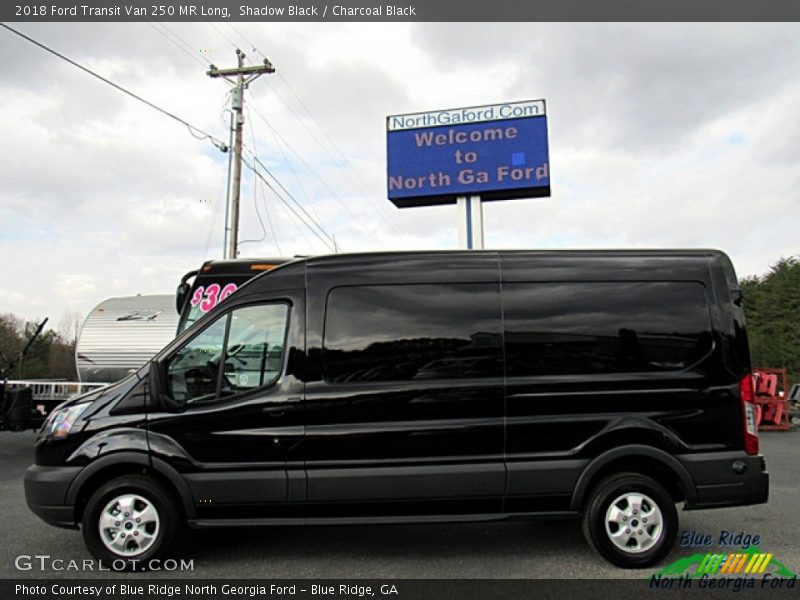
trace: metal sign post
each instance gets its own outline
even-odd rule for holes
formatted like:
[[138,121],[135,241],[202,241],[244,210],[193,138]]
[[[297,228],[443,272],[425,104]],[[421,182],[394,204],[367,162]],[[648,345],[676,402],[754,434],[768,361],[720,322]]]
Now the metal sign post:
[[482,203],[480,195],[473,195],[471,196],[457,196],[458,225],[458,239],[459,247],[465,249],[484,249],[484,236]]

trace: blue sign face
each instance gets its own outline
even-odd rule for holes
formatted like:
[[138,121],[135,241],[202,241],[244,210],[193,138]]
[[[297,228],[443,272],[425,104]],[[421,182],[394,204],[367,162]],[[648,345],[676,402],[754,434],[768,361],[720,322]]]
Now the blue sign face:
[[397,207],[406,207],[455,203],[457,196],[480,195],[483,201],[530,197],[550,196],[550,183],[546,115],[412,129],[389,130],[387,134],[388,177],[387,181],[388,197]]

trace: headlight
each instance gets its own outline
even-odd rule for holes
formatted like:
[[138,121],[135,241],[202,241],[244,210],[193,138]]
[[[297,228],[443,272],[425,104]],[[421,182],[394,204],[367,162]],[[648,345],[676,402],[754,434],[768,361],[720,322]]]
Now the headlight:
[[92,402],[85,402],[67,407],[55,410],[50,416],[46,430],[48,437],[56,439],[61,439],[67,436],[76,420],[89,405]]

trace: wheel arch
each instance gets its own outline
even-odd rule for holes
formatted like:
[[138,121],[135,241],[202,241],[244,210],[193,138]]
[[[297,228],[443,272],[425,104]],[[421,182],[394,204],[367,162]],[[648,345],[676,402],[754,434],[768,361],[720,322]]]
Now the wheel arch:
[[664,486],[677,502],[683,500],[692,503],[696,498],[696,491],[694,483],[688,471],[676,458],[663,450],[652,446],[635,444],[614,448],[599,455],[586,466],[577,481],[570,503],[570,510],[582,511],[588,495],[598,482],[607,476],[615,473],[632,472],[650,477]]
[[179,473],[172,467],[163,461],[140,452],[118,452],[103,457],[87,465],[74,480],[67,491],[66,504],[73,507],[75,523],[80,523],[86,503],[93,492],[104,483],[118,477],[129,474],[140,474],[147,475],[158,481],[172,494],[183,514],[188,519],[195,516],[193,499],[190,490]]

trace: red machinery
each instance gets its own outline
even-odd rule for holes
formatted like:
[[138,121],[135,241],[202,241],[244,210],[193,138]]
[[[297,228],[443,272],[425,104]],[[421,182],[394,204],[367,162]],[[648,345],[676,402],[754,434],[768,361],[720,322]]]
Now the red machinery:
[[759,368],[754,371],[754,380],[755,400],[758,406],[757,421],[759,430],[790,430],[790,425],[788,401],[787,393],[788,389],[786,373],[786,369]]

